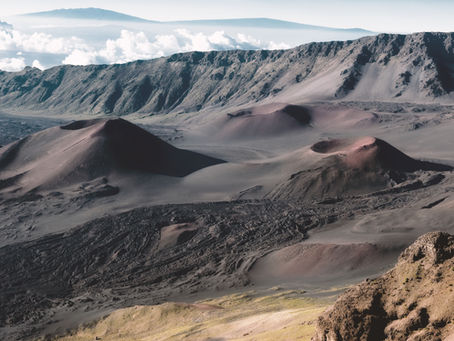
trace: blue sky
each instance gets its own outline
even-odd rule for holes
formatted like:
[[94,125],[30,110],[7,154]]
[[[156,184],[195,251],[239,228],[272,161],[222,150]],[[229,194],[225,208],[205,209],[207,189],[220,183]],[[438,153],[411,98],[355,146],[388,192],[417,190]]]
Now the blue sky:
[[4,18],[13,14],[62,8],[99,7],[156,20],[171,20],[220,18],[257,17],[268,17],[310,24],[337,27],[359,27],[382,32],[449,31],[454,31],[454,21],[452,17],[454,10],[454,0],[231,0],[222,2],[210,0],[194,0],[190,1],[172,0],[125,0],[67,0],[63,1],[47,0],[17,0],[0,4],[0,16]]

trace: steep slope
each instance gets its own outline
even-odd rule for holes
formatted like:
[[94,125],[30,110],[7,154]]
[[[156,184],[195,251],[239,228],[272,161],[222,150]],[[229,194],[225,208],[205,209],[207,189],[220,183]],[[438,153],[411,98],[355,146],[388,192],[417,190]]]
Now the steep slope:
[[113,120],[97,120],[77,121],[64,126],[47,129],[6,146],[0,150],[0,188],[29,190],[37,188],[54,188],[90,180],[117,172],[142,172],[181,177],[200,169],[223,161],[189,151],[179,149],[172,146],[144,130],[122,119]]
[[193,52],[147,61],[140,61],[119,65],[61,66],[42,71],[31,67],[16,73],[0,72],[0,105],[37,111],[46,110],[55,113],[104,113],[125,114],[135,112],[157,113],[194,111],[213,106],[236,105],[272,98],[283,103],[322,99],[347,99],[402,101],[442,101],[453,102],[454,78],[453,70],[454,60],[453,41],[454,33],[419,33],[410,35],[383,34],[357,40],[307,44],[290,50],[256,51]]
[[[453,169],[449,166],[413,159],[382,140],[371,137],[353,139],[337,139],[318,142],[311,147],[312,152],[322,157],[314,166],[294,174],[285,182],[281,184],[268,195],[275,199],[303,198],[318,199],[325,197],[334,197],[355,194],[362,194],[386,189],[401,184],[408,180],[416,180],[418,177],[412,173],[419,171],[433,171],[438,172],[449,171]],[[425,186],[420,180],[409,184],[409,186]]]
[[316,336],[312,339],[316,341],[365,340],[371,341],[388,340],[418,340],[422,341],[449,340],[454,336],[454,293],[452,288],[454,281],[454,237],[446,233],[432,232],[421,237],[402,253],[394,269],[377,279],[368,280],[349,290],[338,299],[333,307],[329,309],[319,318]]

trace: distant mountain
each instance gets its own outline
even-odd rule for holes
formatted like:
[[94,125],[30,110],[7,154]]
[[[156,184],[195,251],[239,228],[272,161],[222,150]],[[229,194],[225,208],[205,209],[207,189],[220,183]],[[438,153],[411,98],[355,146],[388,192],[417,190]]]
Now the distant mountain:
[[194,111],[209,107],[244,104],[272,98],[274,102],[289,103],[293,101],[338,99],[371,101],[432,102],[437,101],[454,102],[454,53],[453,49],[454,33],[419,33],[410,35],[382,34],[349,41],[340,41],[305,44],[289,50],[257,51],[240,50],[184,53],[147,61],[138,61],[119,65],[59,66],[44,71],[34,68],[27,68],[19,73],[0,72],[0,106],[61,113],[126,114],[136,112],[152,113],[183,112]]
[[39,17],[43,17],[71,19],[100,20],[109,21],[149,22],[154,22],[142,18],[136,17],[113,11],[97,8],[78,8],[76,9],[59,9],[48,11],[32,13],[24,14],[23,16]]
[[250,27],[278,29],[293,29],[316,30],[361,32],[366,34],[374,32],[358,28],[334,28],[322,26],[310,25],[294,22],[280,20],[267,18],[243,18],[239,19],[225,19],[203,20],[195,20],[181,21],[165,22],[171,24],[180,24],[199,25],[216,26],[214,25],[225,26]]
[[237,27],[249,27],[279,29],[325,30],[326,31],[357,32],[368,34],[373,32],[358,28],[347,28],[347,29],[318,26],[267,18],[251,18],[229,19],[193,20],[171,21],[161,22],[163,21],[154,21],[113,11],[96,8],[79,8],[77,9],[60,9],[49,11],[25,14],[23,16],[75,19],[114,21],[127,21],[132,22],[155,23],[174,25],[224,26]]

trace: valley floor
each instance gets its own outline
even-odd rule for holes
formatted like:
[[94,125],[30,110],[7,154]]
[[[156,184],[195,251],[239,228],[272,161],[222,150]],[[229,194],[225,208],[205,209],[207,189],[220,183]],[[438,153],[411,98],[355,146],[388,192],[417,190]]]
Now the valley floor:
[[[379,188],[355,188],[341,195],[344,173],[334,173],[341,186],[324,186],[332,177],[333,164],[325,163],[334,153],[317,153],[310,147],[318,142],[333,139],[373,136],[386,141],[413,158],[454,166],[453,142],[454,107],[433,104],[359,102],[308,103],[313,117],[311,124],[295,129],[292,122],[279,125],[275,121],[289,109],[281,104],[259,106],[250,110],[222,108],[217,112],[207,112],[150,116],[135,114],[126,118],[173,145],[226,161],[181,177],[151,174],[115,172],[63,186],[41,187],[22,193],[23,186],[32,183],[27,172],[38,164],[30,161],[38,151],[47,157],[57,151],[66,156],[52,141],[55,132],[59,137],[67,132],[57,129],[27,140],[17,148],[19,157],[13,158],[26,172],[18,174],[15,164],[0,174],[0,339],[23,340],[41,337],[62,340],[255,340],[309,340],[314,331],[314,320],[343,289],[366,278],[380,275],[394,265],[400,252],[422,234],[436,230],[454,233],[454,173],[450,170],[418,170],[395,181],[379,173],[388,182]],[[5,144],[46,127],[60,124],[60,118],[35,119],[1,114],[10,135],[3,135]],[[303,191],[312,179],[320,193]],[[68,142],[72,146],[92,138],[95,134]],[[297,179],[303,181],[301,187],[291,187]],[[38,150],[42,145],[51,146],[50,150]],[[67,136],[77,136],[77,131],[70,131]]]

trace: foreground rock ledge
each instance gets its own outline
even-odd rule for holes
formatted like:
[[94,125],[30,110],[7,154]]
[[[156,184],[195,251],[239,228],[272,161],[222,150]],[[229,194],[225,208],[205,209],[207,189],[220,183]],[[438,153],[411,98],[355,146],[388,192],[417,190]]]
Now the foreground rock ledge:
[[322,314],[317,323],[316,333],[312,341],[325,341],[358,340],[362,341],[387,340],[406,340],[419,341],[454,340],[454,236],[440,232],[432,232],[422,236],[400,255],[397,265],[389,272],[374,280],[367,280],[345,292],[334,305]]

